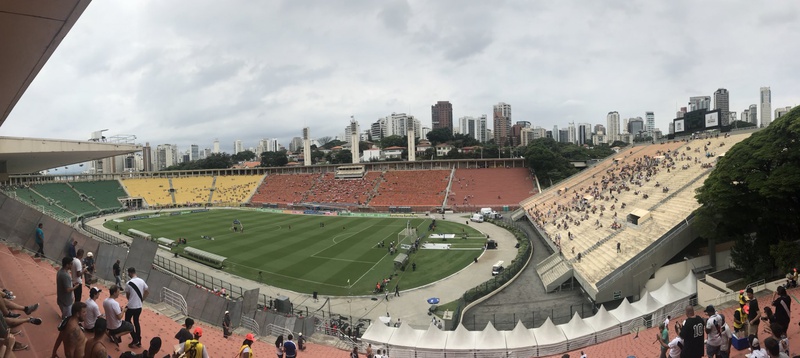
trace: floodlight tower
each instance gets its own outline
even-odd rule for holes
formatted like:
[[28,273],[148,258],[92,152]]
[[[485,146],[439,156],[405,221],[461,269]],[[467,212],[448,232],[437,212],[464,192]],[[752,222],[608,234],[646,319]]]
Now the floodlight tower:
[[406,125],[407,131],[407,143],[408,161],[415,161],[416,148],[415,145],[415,133],[414,118],[410,116],[405,120],[407,121]]
[[358,123],[355,121],[353,116],[351,116],[350,128],[350,138],[352,159],[352,163],[355,164],[359,163],[359,143],[360,145]]
[[309,127],[305,127],[302,132],[303,138],[304,166],[311,166],[311,150],[310,146],[311,144],[310,131]]

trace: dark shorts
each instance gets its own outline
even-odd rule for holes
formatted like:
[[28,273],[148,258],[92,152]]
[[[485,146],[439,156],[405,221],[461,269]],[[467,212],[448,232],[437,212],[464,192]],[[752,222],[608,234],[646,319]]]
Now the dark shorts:
[[134,328],[132,323],[126,321],[122,321],[122,324],[117,329],[109,330],[108,330],[111,335],[116,335],[125,332],[131,332],[135,329]]

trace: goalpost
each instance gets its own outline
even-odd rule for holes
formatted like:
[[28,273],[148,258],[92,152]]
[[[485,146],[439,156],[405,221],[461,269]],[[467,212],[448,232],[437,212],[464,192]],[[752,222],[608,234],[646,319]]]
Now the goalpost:
[[412,243],[417,237],[417,229],[411,226],[410,220],[409,219],[405,228],[399,233],[397,238],[398,246],[405,241],[408,240]]

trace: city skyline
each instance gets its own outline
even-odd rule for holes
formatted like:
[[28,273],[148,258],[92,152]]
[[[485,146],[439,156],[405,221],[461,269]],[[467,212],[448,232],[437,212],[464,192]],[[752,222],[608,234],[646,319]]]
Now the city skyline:
[[[393,111],[414,116],[426,127],[433,127],[428,112],[440,100],[452,104],[452,121],[486,114],[492,129],[493,106],[501,101],[513,106],[512,124],[524,120],[542,128],[565,128],[570,123],[605,124],[607,112],[618,111],[622,119],[643,117],[654,111],[654,125],[666,133],[675,112],[693,96],[711,96],[718,87],[729,90],[729,111],[741,113],[753,103],[760,107],[759,87],[770,86],[771,110],[796,105],[799,96],[790,75],[799,69],[792,46],[784,46],[782,40],[800,35],[796,25],[800,4],[791,1],[727,3],[723,8],[713,2],[693,4],[690,12],[682,1],[641,2],[613,1],[596,4],[478,4],[465,8],[448,1],[432,3],[396,1],[374,3],[278,2],[261,3],[167,2],[145,1],[117,4],[93,2],[8,116],[3,135],[85,140],[92,131],[108,128],[110,134],[134,134],[140,143],[208,146],[217,137],[222,151],[232,152],[235,139],[250,147],[262,138],[277,138],[285,147],[308,126],[316,137],[338,135],[353,115],[363,129]],[[434,19],[443,11],[454,19],[446,27]],[[699,42],[697,34],[715,35],[713,43]],[[719,57],[730,48],[742,48],[736,56]],[[728,20],[721,22],[704,21],[718,16]],[[601,19],[624,17],[624,23]]]

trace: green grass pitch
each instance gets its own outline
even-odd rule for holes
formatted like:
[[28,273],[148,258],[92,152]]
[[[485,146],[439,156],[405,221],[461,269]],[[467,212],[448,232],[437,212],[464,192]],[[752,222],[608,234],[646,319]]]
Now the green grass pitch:
[[[188,246],[227,257],[224,270],[236,275],[282,288],[304,293],[318,292],[323,295],[363,295],[372,293],[378,281],[395,274],[389,286],[392,290],[397,283],[403,290],[427,284],[451,275],[471,263],[480,254],[486,238],[471,226],[438,220],[435,233],[467,234],[467,239],[453,239],[446,241],[452,245],[450,250],[420,250],[410,256],[407,271],[394,270],[393,260],[397,256],[388,254],[388,243],[396,240],[409,221],[419,235],[426,234],[421,242],[443,242],[426,238],[431,219],[378,218],[280,214],[246,210],[221,210],[115,223],[111,221],[104,223],[107,228],[124,233],[130,228],[146,232],[154,238],[165,237],[173,240],[182,237],[188,240]],[[244,227],[244,233],[232,232],[233,220],[240,220]],[[416,263],[417,271],[412,271],[410,263]],[[213,237],[214,241],[201,238],[202,235]],[[383,240],[387,247],[376,247]]]

